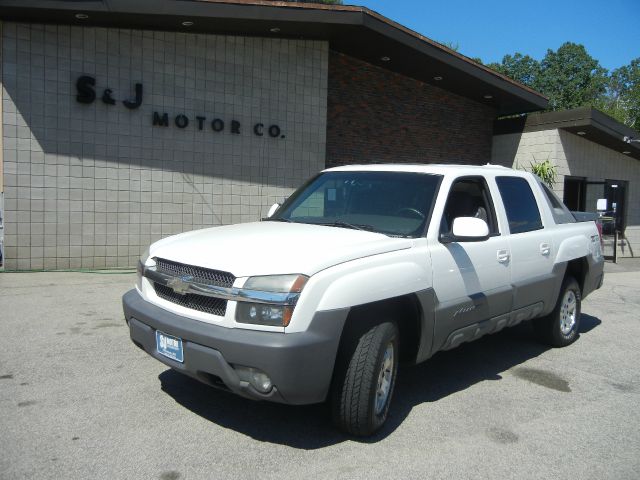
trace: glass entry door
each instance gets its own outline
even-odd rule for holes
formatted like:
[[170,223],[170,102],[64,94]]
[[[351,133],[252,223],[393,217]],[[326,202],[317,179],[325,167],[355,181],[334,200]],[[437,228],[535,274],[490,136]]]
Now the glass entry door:
[[611,180],[606,180],[605,183],[604,193],[607,200],[607,210],[606,215],[614,218],[615,227],[618,232],[624,232],[626,227],[626,203],[627,181]]

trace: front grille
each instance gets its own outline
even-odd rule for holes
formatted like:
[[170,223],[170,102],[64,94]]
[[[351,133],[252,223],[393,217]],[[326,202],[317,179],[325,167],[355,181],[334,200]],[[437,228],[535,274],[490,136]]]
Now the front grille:
[[160,258],[154,258],[157,270],[169,274],[176,276],[183,276],[187,275],[192,276],[195,282],[210,284],[227,288],[232,287],[235,281],[235,277],[231,273],[194,266],[180,263]]
[[187,308],[219,316],[224,316],[226,312],[227,301],[222,299],[215,298],[194,294],[181,295],[174,292],[172,288],[154,282],[154,288],[157,295],[161,298],[181,306]]
[[[235,277],[231,273],[194,266],[180,263],[161,258],[154,258],[157,270],[176,277],[191,276],[194,282],[203,283],[228,288],[232,287],[235,281]],[[158,283],[154,283],[154,288],[158,297],[184,307],[209,314],[220,316],[224,316],[226,312],[227,301],[226,300],[195,294],[180,295],[171,288]]]

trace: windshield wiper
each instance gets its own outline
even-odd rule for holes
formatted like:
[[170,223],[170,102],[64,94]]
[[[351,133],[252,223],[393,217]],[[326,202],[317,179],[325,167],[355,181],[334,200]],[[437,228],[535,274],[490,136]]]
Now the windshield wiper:
[[261,220],[266,221],[282,222],[291,223],[303,223],[307,224],[337,227],[365,231],[380,233],[372,225],[364,224],[354,224],[339,220],[328,222],[314,223],[316,222],[300,222],[287,218],[264,218]]
[[279,218],[265,217],[260,220],[265,221],[273,221],[291,223],[299,223],[287,218]]
[[365,224],[353,224],[339,220],[337,220],[332,222],[320,223],[318,225],[346,228],[364,231],[369,231],[373,232],[377,230],[373,226]]

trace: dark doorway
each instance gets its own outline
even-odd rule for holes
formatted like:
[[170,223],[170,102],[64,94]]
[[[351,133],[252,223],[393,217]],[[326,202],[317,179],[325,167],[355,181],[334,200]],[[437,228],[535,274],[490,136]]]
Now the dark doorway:
[[564,182],[564,190],[563,203],[572,211],[586,211],[586,179],[582,177],[565,177]]

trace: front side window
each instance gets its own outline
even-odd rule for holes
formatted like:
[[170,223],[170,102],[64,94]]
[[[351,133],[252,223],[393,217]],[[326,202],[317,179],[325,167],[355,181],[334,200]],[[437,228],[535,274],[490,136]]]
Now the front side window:
[[452,186],[446,204],[441,223],[441,228],[440,233],[444,235],[452,233],[453,222],[455,218],[462,217],[472,217],[484,220],[488,224],[490,235],[499,235],[495,212],[493,206],[490,193],[484,179],[480,177],[467,177],[455,181]]
[[518,177],[506,177],[505,176],[495,178],[501,195],[506,212],[511,234],[516,234],[541,229],[543,228],[539,210],[534,195],[528,182],[524,178]]
[[433,204],[442,176],[410,172],[383,172],[335,171],[321,174],[295,192],[269,220],[323,225],[364,230],[386,234],[392,236],[417,237],[422,235],[430,217]]

